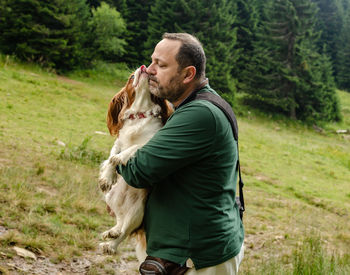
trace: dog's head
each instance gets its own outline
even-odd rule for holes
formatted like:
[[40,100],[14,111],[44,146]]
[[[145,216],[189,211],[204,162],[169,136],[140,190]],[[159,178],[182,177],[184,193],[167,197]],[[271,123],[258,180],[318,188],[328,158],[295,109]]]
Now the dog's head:
[[[128,110],[133,103],[135,99],[136,92],[144,88],[149,94],[148,74],[146,72],[146,68],[143,64],[141,67],[136,70],[133,74],[131,74],[125,86],[114,96],[109,104],[107,116],[107,126],[111,135],[118,136],[119,131],[123,126],[124,121],[123,116],[126,110]],[[160,115],[162,119],[163,125],[165,123],[172,112],[172,108],[168,101],[164,99],[159,98],[152,94],[150,94],[153,102],[161,107],[161,111]]]

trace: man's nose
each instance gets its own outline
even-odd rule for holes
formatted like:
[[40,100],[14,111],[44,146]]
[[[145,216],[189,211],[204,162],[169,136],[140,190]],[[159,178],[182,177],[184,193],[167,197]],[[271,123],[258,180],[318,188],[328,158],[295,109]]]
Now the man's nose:
[[152,62],[146,69],[146,73],[150,74],[151,75],[155,75],[156,73]]

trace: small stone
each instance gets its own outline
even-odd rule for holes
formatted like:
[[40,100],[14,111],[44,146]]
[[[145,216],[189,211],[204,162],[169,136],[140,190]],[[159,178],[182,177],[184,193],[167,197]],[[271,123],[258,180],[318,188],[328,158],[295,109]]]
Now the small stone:
[[63,147],[67,146],[66,145],[63,141],[58,140],[57,143],[59,145]]
[[285,238],[282,236],[275,236],[275,240],[283,240]]
[[95,131],[95,134],[104,135],[109,135],[107,133],[99,131]]
[[36,255],[32,252],[22,248],[14,246],[16,247],[12,248],[16,251],[17,255],[22,257],[25,258],[32,258],[33,260],[37,260],[37,259]]
[[344,129],[345,130],[341,129],[340,130],[336,130],[336,133],[339,134],[343,134],[350,133],[350,130]]

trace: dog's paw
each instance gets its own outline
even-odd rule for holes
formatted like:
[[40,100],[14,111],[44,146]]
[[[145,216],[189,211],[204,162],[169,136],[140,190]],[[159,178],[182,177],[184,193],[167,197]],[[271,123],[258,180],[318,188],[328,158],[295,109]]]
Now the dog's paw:
[[161,107],[159,105],[155,105],[152,109],[147,111],[146,114],[149,116],[154,115],[152,116],[157,116],[159,115],[161,111]]
[[99,246],[103,253],[106,254],[115,254],[118,252],[112,247],[111,243],[107,242],[102,242],[104,243],[100,243]]
[[116,239],[121,235],[121,232],[117,230],[111,230],[113,229],[109,230],[108,230],[102,233],[101,236],[102,239],[105,240],[109,238]]
[[116,166],[122,163],[122,160],[120,154],[116,154],[118,155],[114,155],[109,158],[109,163],[113,165],[114,166]]
[[112,183],[105,178],[99,178],[99,185],[100,189],[104,192],[106,192],[110,190],[112,186]]

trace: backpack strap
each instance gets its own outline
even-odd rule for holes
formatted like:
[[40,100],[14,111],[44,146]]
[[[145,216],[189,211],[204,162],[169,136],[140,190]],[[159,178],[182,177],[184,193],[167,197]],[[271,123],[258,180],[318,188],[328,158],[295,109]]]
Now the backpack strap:
[[235,140],[238,142],[238,127],[236,118],[234,113],[230,105],[221,97],[217,95],[210,92],[200,92],[202,93],[197,93],[194,99],[195,100],[206,100],[212,103],[224,112],[230,123],[232,128]]
[[216,106],[223,111],[223,112],[229,121],[231,125],[233,132],[234,137],[237,142],[237,152],[238,156],[237,165],[237,169],[239,172],[239,198],[240,206],[239,204],[241,219],[242,219],[243,212],[245,211],[245,206],[244,202],[243,189],[244,184],[242,179],[240,165],[239,157],[238,134],[238,127],[236,118],[234,113],[231,107],[224,99],[217,95],[210,92],[203,92],[199,93],[196,93],[195,98],[194,96],[193,100],[206,100],[210,102]]

